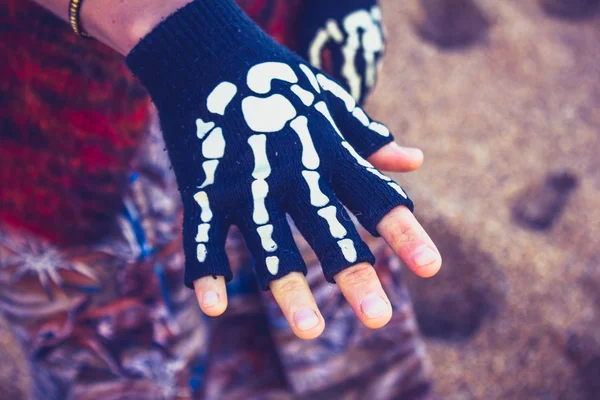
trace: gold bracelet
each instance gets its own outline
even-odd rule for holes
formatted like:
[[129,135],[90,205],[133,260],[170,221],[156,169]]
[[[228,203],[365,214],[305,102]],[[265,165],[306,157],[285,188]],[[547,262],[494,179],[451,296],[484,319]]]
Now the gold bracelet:
[[82,28],[80,22],[80,14],[81,6],[84,0],[70,0],[69,9],[69,20],[72,28],[75,33],[80,36],[87,39],[93,38],[85,32]]

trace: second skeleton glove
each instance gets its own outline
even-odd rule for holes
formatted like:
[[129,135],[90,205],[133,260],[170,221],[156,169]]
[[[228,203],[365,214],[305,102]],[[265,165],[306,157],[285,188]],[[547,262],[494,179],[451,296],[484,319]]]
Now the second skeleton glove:
[[412,203],[400,187],[364,159],[393,140],[387,128],[371,120],[340,85],[303,62],[300,58],[276,43],[250,21],[232,0],[193,1],[165,20],[137,45],[127,57],[128,65],[147,87],[158,110],[164,137],[179,186],[184,207],[184,247],[186,258],[186,285],[192,287],[194,281],[204,276],[221,275],[230,280],[232,276],[225,250],[225,238],[231,224],[239,227],[254,258],[256,275],[262,288],[268,289],[268,283],[295,271],[305,273],[306,268],[294,241],[286,219],[288,213],[321,261],[326,278],[330,281],[343,269],[360,262],[373,262],[373,256],[358,234],[342,204],[356,214],[360,222],[374,235],[379,221],[396,206],[404,205],[412,209]]
[[326,71],[341,83],[358,102],[362,103],[376,83],[378,65],[383,55],[385,49],[384,32],[382,22],[381,10],[377,0],[304,0],[297,25],[297,38],[298,52],[315,67]]

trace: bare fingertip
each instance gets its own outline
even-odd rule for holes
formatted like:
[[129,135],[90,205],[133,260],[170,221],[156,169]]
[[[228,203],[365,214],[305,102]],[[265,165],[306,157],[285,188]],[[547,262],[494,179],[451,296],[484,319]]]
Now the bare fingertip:
[[401,147],[401,151],[406,155],[407,155],[410,161],[409,164],[409,168],[413,169],[417,169],[423,164],[424,160],[424,154],[422,150],[415,148]]
[[438,274],[441,268],[441,264],[440,263],[436,263],[425,267],[419,268],[417,272],[416,272],[419,277],[424,278],[431,278]]
[[194,287],[197,300],[202,312],[208,316],[215,317],[222,315],[226,311],[227,305],[227,296],[226,294],[224,278],[220,276],[216,277],[211,276],[207,276],[194,281]]
[[208,316],[211,317],[216,317],[220,316],[225,312],[227,307],[227,303],[223,301],[220,301],[216,303],[209,305],[207,305],[203,304],[200,300],[200,307],[203,313]]
[[426,245],[422,245],[415,250],[412,257],[414,262],[417,267],[421,268],[431,264],[436,261],[438,257],[437,253],[427,246]]
[[304,307],[295,312],[293,317],[294,325],[293,330],[298,338],[305,340],[312,340],[318,337],[323,333],[325,326],[323,318],[318,311],[312,309],[307,307]]
[[220,301],[220,297],[218,293],[214,291],[208,291],[203,294],[202,299],[202,306],[206,308],[211,307],[217,305]]
[[320,323],[311,329],[305,331],[297,330],[295,332],[296,336],[301,339],[306,340],[313,340],[319,337],[323,332],[325,327],[324,323]]
[[379,294],[373,293],[364,298],[360,305],[361,311],[367,318],[371,319],[375,319],[383,317],[391,311],[389,303],[383,298]]
[[295,325],[299,330],[303,331],[307,331],[315,327],[319,324],[319,319],[316,312],[314,310],[304,307],[306,308],[302,308],[295,312],[294,317],[293,316]]
[[373,293],[364,298],[360,305],[360,310],[362,314],[361,321],[367,328],[374,329],[382,328],[388,324],[392,317],[392,309],[390,303],[379,294]]
[[441,258],[439,254],[428,246],[426,245],[422,245],[415,250],[412,254],[412,260],[416,268],[416,274],[421,277],[426,278],[432,277],[437,274],[441,267]]
[[392,142],[383,147],[373,154],[368,160],[377,168],[388,171],[401,172],[410,172],[416,170],[422,165],[424,158],[423,152],[420,149],[400,146],[394,142]]
[[407,147],[396,145],[400,152],[401,152],[412,157],[413,158],[422,158],[424,155],[423,151],[419,148]]

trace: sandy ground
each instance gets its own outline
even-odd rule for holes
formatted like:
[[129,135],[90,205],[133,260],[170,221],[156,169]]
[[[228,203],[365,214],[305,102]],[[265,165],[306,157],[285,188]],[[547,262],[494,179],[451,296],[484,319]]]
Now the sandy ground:
[[435,8],[440,1],[422,0],[429,8],[428,13],[417,0],[383,0],[383,5],[389,33],[389,50],[380,84],[367,107],[372,115],[389,124],[400,143],[424,148],[427,164],[417,173],[397,177],[413,195],[420,220],[438,243],[446,262],[442,273],[432,280],[409,279],[415,305],[436,371],[436,387],[442,399],[600,399],[600,156],[600,13],[583,12],[580,18],[563,19],[549,14],[537,1],[477,1],[478,9],[466,8],[468,1],[448,1],[456,8]]

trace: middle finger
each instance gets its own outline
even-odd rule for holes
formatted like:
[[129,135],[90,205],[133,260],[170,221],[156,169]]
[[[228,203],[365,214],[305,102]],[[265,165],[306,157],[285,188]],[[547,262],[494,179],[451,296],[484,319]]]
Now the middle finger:
[[323,332],[325,325],[324,319],[317,306],[308,284],[303,274],[297,272],[293,272],[278,280],[274,281],[269,284],[272,293],[294,333],[301,339],[313,339],[319,336]]

